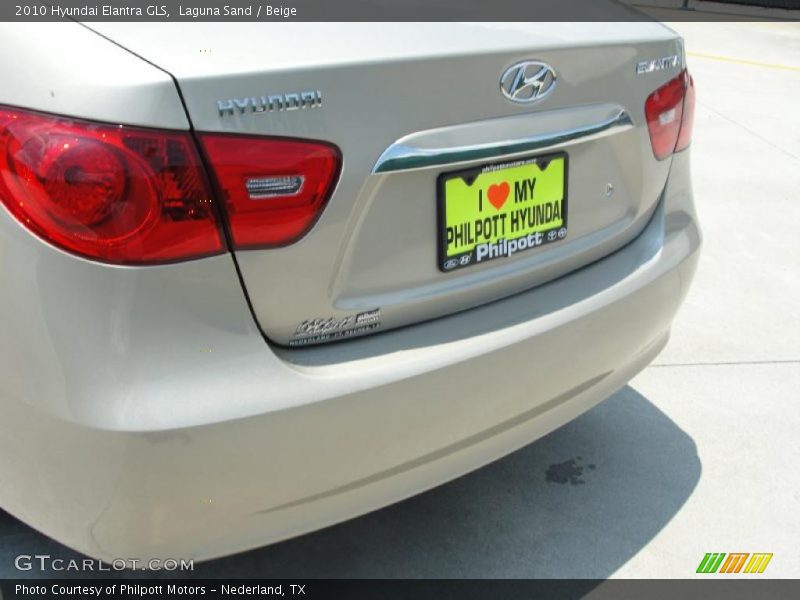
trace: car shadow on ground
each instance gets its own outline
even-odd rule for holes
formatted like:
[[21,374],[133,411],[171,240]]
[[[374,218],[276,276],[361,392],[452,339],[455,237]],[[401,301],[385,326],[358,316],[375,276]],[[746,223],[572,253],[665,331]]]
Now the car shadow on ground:
[[[701,466],[693,440],[654,405],[629,385],[583,416],[538,441],[478,471],[423,494],[351,521],[271,546],[196,565],[192,577],[363,578],[607,578],[628,561],[664,527],[687,500],[700,478]],[[75,573],[16,571],[13,558],[19,554],[45,553],[65,559],[81,557],[0,512],[0,577],[81,576]]]

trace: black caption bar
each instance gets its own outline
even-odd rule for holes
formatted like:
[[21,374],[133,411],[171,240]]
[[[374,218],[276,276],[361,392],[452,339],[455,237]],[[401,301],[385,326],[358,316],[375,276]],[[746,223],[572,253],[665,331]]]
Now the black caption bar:
[[758,598],[767,600],[800,597],[800,580],[738,580],[709,578],[704,580],[395,580],[165,580],[152,579],[108,580],[73,579],[59,580],[0,580],[0,600],[84,600],[114,598],[126,600],[185,600],[189,598],[206,598],[210,600],[233,598],[285,598],[295,600],[355,600],[360,599],[467,600],[493,598],[502,600],[569,599],[588,598],[602,600],[641,598],[690,600],[696,598],[724,598],[731,600]]
[[582,14],[584,20],[636,20],[638,13],[612,0],[495,0],[488,2],[480,0],[288,0],[273,3],[250,0],[153,0],[108,0],[97,2],[89,0],[33,0],[29,2],[3,0],[0,10],[0,20],[56,20],[71,19],[82,21],[371,21],[456,21],[535,20],[539,21],[572,20]]
[[125,581],[77,580],[7,581],[0,582],[0,600],[86,600],[111,598],[125,600],[185,600],[189,598],[205,598],[209,600],[253,598],[265,599],[280,598],[295,600],[396,599],[431,600],[494,598],[506,600],[531,600],[535,598],[560,599],[577,599],[583,597],[599,584],[598,580],[559,581],[555,580],[305,580],[148,580],[140,579]]
[[3,0],[0,4],[0,21],[159,21],[389,21],[602,21],[675,20],[750,20],[757,18],[795,20],[800,12],[800,0],[731,0],[725,3],[696,0],[331,0],[285,0],[281,2],[266,2],[254,0],[108,0]]

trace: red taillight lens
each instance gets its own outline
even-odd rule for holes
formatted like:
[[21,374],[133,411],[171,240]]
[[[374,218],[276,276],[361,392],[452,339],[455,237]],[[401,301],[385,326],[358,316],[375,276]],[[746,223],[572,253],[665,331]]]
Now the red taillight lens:
[[695,112],[696,96],[693,78],[685,71],[686,91],[683,108],[683,114],[681,128],[675,150],[676,152],[685,149],[690,145],[691,141]]
[[334,146],[320,142],[218,134],[200,134],[199,137],[223,197],[233,246],[238,249],[282,246],[294,242],[306,233],[316,221],[330,196],[337,179],[341,164],[340,152]]
[[0,200],[17,219],[40,237],[66,250],[91,258],[118,264],[156,264],[216,254],[225,250],[210,191],[191,137],[188,133],[169,132],[99,124],[16,109],[0,107]]
[[[693,117],[694,89],[692,80],[685,69],[676,77],[669,81],[659,88],[648,97],[645,104],[645,113],[653,151],[656,158],[660,160],[668,157],[676,150],[682,125],[686,121],[684,104],[690,89],[692,94],[691,117]],[[691,133],[691,121],[688,125],[686,134],[687,146]]]

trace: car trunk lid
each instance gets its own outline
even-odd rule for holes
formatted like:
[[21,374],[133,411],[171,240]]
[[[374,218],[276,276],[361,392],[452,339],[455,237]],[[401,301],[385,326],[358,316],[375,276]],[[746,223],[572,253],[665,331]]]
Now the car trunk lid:
[[[609,254],[635,237],[653,211],[668,174],[669,162],[654,159],[643,111],[646,96],[682,69],[682,44],[674,33],[655,23],[577,24],[382,24],[246,26],[228,32],[199,25],[187,28],[167,23],[143,33],[123,24],[92,24],[97,29],[174,75],[195,130],[318,140],[337,145],[344,159],[336,188],[316,223],[302,239],[285,247],[235,251],[238,265],[258,322],[267,336],[278,344],[303,345],[343,339],[423,321],[502,298],[551,280]],[[494,260],[447,269],[442,244],[441,185],[454,173],[465,173],[464,182],[485,172],[488,186],[505,183],[491,178],[494,169],[529,163],[533,158],[541,171],[564,169],[564,223],[558,222],[552,242]],[[539,101],[528,103],[511,101],[501,90],[501,75],[525,60],[551,66],[558,78],[554,89]],[[308,93],[319,104],[295,110],[253,110],[262,97]],[[679,55],[679,64],[637,75],[636,63]],[[193,61],[185,54],[196,46]]]

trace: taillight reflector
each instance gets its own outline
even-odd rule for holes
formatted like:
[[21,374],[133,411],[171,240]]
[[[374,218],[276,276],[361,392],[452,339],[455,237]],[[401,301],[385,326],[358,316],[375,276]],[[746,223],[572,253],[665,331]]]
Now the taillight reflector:
[[115,264],[151,264],[171,262],[221,253],[225,248],[210,190],[190,134],[101,124],[0,106],[0,200],[23,225],[53,245],[86,257]]
[[233,245],[236,249],[261,248],[283,246],[297,241],[313,226],[331,195],[341,167],[341,158],[338,149],[330,144],[313,141],[221,134],[200,133],[198,136],[222,196]]

